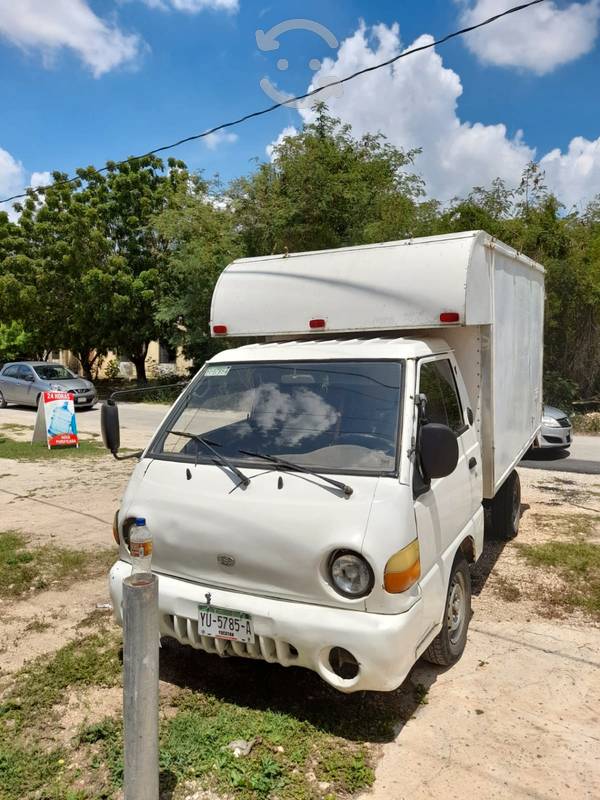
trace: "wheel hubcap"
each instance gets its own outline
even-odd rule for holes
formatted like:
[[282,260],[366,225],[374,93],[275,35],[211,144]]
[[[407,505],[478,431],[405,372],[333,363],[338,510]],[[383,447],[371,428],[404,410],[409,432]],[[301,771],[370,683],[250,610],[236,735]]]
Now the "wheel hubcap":
[[448,605],[447,623],[450,641],[454,645],[457,643],[461,636],[466,618],[465,588],[463,583],[462,576],[458,575],[454,578],[450,593]]

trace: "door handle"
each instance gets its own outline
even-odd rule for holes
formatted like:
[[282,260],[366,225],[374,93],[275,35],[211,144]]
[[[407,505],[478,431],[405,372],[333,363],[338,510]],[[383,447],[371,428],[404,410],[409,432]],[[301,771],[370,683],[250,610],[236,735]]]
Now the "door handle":
[[474,469],[475,468],[477,464],[477,460],[475,457],[471,457],[468,465],[470,470]]

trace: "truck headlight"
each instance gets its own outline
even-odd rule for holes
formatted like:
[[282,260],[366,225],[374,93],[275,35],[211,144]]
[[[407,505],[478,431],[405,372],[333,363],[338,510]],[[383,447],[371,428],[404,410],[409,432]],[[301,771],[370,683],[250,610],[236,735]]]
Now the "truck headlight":
[[363,557],[350,551],[336,551],[331,557],[329,569],[332,582],[336,590],[342,595],[349,598],[358,598],[369,594],[373,587],[374,581],[373,570]]

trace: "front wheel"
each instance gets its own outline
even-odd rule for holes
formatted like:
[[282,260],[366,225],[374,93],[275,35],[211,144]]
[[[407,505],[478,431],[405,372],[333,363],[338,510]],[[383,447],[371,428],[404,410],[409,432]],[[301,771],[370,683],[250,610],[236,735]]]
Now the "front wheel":
[[467,633],[471,615],[471,581],[468,563],[460,552],[453,565],[450,577],[446,601],[442,629],[423,654],[423,658],[432,663],[444,666],[451,666],[458,661],[462,655],[466,645]]

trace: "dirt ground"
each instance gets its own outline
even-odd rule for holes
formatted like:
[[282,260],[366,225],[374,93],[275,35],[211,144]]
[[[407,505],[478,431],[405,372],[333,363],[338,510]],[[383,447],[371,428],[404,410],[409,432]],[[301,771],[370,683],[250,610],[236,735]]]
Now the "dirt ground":
[[[419,662],[410,677],[411,686],[423,685],[423,698],[408,721],[398,724],[396,739],[383,745],[373,790],[363,797],[375,800],[413,800],[457,796],[487,798],[600,798],[600,627],[593,617],[579,610],[568,610],[557,599],[564,586],[555,574],[531,567],[519,553],[519,543],[533,544],[559,536],[578,536],[585,530],[588,541],[600,541],[600,477],[522,470],[523,520],[519,539],[504,546],[490,546],[473,572],[473,616],[466,653],[456,667],[443,671]],[[110,548],[112,519],[133,464],[119,463],[106,456],[87,461],[18,462],[0,459],[0,530],[19,530],[41,544],[52,543],[68,548]],[[105,574],[78,582],[76,578],[68,589],[49,589],[18,600],[4,600],[0,606],[0,661],[2,685],[29,659],[56,650],[80,635],[82,621],[91,615],[108,613],[104,607],[109,601]],[[99,701],[93,693],[83,698],[71,697],[68,702],[69,729]],[[38,619],[43,630],[27,627]],[[118,701],[118,691],[109,697],[111,705]],[[262,665],[266,678],[273,667]]]

